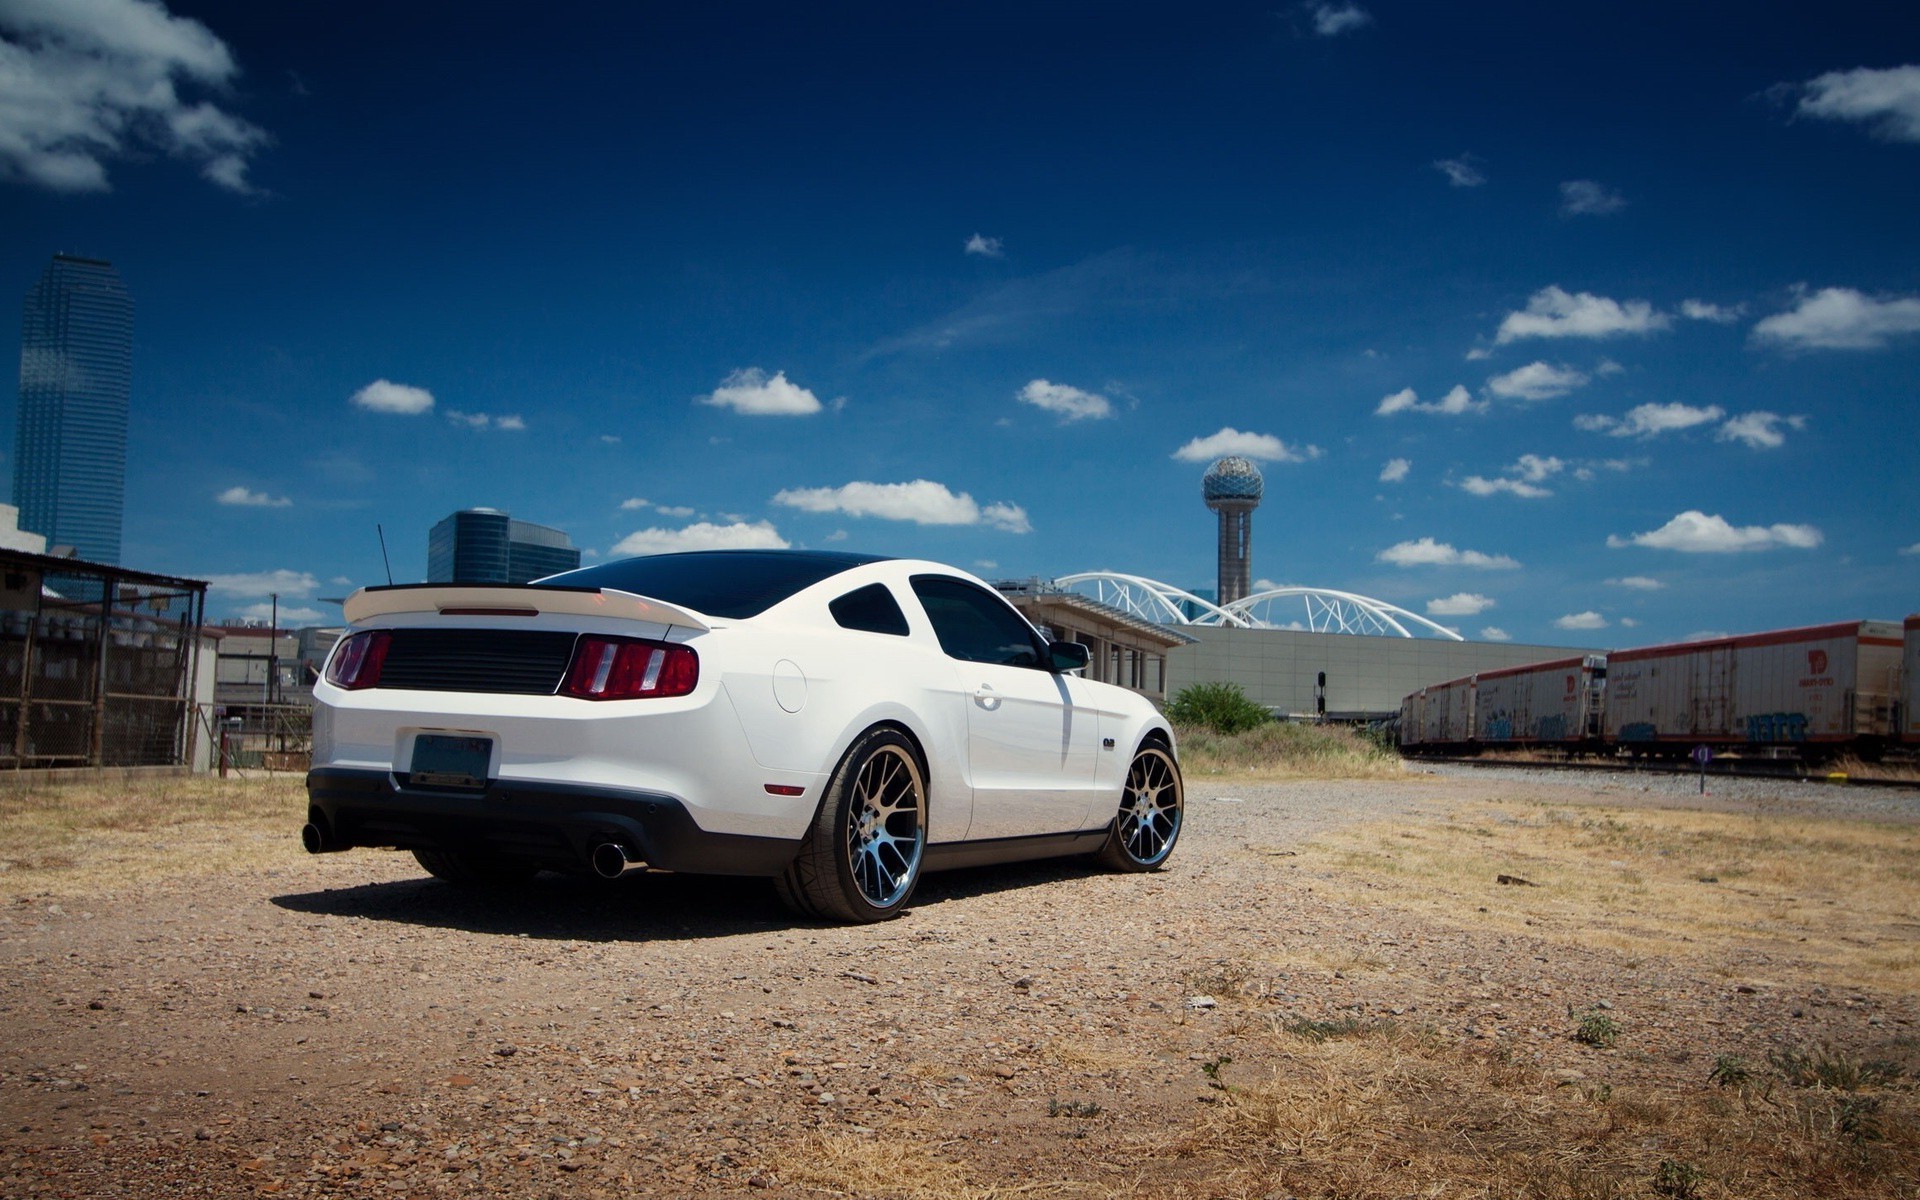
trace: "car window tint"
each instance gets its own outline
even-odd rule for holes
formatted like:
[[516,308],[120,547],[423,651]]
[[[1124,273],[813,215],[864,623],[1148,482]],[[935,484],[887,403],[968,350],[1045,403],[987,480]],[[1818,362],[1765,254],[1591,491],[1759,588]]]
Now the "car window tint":
[[940,576],[914,576],[911,584],[935,631],[943,650],[951,657],[970,661],[1027,667],[1037,667],[1042,660],[1031,628],[1009,605],[996,596],[964,581]]
[[751,617],[817,582],[859,565],[882,560],[874,556],[826,552],[763,551],[709,551],[658,555],[615,561],[539,579],[537,584],[614,589],[654,598],[709,616],[734,619]]
[[853,591],[830,602],[829,609],[838,625],[849,629],[901,636],[908,636],[909,628],[905,615],[887,587],[881,584],[874,584]]

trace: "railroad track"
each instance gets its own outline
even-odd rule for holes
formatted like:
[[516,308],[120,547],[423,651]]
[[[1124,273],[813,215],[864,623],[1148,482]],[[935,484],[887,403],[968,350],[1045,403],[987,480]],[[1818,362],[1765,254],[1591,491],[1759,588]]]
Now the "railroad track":
[[[1702,770],[1692,763],[1629,758],[1527,759],[1489,755],[1467,756],[1415,755],[1402,757],[1409,763],[1440,763],[1481,768],[1500,767],[1570,771],[1632,773],[1697,776]],[[1704,773],[1710,778],[1765,778],[1852,786],[1920,790],[1920,780],[1901,780],[1866,777],[1796,762],[1717,758],[1708,763]]]

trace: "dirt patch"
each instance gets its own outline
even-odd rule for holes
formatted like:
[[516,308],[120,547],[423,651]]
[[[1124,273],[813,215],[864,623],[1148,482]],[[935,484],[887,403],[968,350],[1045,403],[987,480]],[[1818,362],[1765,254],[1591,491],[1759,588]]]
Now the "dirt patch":
[[[1564,935],[1448,890],[1457,833],[1478,812],[1518,814],[1498,869],[1547,885],[1497,887],[1504,903],[1559,904],[1566,877],[1511,857],[1556,846],[1567,831],[1539,813],[1608,819],[1640,829],[1655,879],[1662,847],[1734,851],[1762,878],[1764,846],[1723,841],[1780,812],[1852,828],[1848,792],[1774,794],[1643,830],[1631,808],[1685,809],[1684,799],[1482,775],[1422,780],[1193,785],[1187,833],[1167,872],[1123,878],[1065,862],[930,876],[904,919],[863,929],[796,923],[757,882],[637,875],[612,884],[547,876],[516,892],[473,895],[424,878],[408,857],[363,851],[314,859],[297,850],[298,791],[236,799],[228,811],[114,834],[162,841],[133,875],[47,861],[0,877],[0,1195],[423,1196],[767,1195],[1002,1196],[1672,1196],[1909,1195],[1916,1177],[1912,1073],[1920,1064],[1912,989],[1834,968],[1836,946],[1901,964],[1915,955],[1914,882],[1888,871],[1872,912],[1841,895],[1790,941],[1718,908],[1701,913],[1701,937],[1676,913],[1628,946]],[[1396,874],[1362,858],[1384,838],[1437,847]],[[1603,922],[1646,900],[1594,886],[1579,901]]]

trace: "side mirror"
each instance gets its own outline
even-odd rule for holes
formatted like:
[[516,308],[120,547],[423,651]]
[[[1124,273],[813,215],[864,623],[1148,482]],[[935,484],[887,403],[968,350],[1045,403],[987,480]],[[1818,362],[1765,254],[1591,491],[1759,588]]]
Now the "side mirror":
[[1090,651],[1084,644],[1056,640],[1048,643],[1050,669],[1057,673],[1084,669],[1090,661]]

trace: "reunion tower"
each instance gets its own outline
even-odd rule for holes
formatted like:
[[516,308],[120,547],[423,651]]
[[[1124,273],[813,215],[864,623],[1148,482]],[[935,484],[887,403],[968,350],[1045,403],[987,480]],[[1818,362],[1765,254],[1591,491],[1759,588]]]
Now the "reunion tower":
[[1215,460],[1203,478],[1203,497],[1207,507],[1219,514],[1217,605],[1225,606],[1248,595],[1251,589],[1250,553],[1251,515],[1262,499],[1264,488],[1263,477],[1254,463],[1244,457],[1228,456]]

